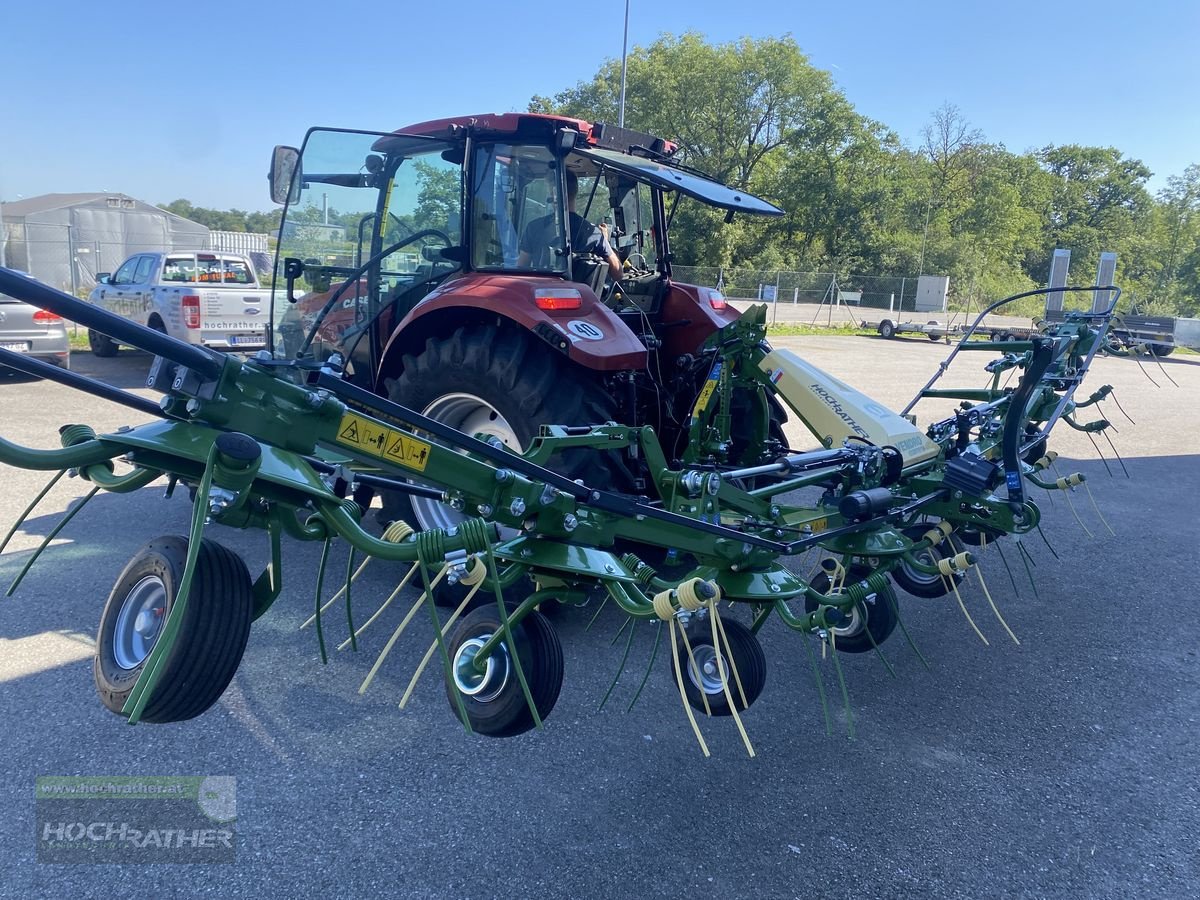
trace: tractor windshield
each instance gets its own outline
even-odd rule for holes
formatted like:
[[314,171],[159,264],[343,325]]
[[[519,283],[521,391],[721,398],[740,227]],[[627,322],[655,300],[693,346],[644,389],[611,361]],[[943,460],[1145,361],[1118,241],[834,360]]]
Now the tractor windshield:
[[[324,358],[337,349],[353,364],[369,365],[370,331],[391,326],[434,285],[461,266],[442,251],[460,245],[461,163],[452,144],[437,139],[322,129],[310,131],[301,151],[298,194],[286,208],[281,229],[273,310],[276,355],[294,358],[308,340],[304,355]],[[294,287],[295,304],[286,301],[282,265],[287,257],[302,260],[305,269]]]

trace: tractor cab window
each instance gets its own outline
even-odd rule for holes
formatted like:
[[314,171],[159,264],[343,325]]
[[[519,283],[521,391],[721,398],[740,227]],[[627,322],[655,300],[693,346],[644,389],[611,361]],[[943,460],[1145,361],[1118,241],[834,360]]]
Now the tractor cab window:
[[567,267],[562,216],[563,205],[559,196],[560,166],[547,147],[498,143],[479,147],[476,151],[473,182],[470,186],[472,215],[472,265],[478,269],[514,269],[564,273]]

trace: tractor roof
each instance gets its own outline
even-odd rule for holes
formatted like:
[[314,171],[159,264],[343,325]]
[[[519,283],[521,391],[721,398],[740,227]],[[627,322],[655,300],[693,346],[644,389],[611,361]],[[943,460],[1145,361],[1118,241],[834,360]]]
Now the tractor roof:
[[422,135],[434,137],[452,138],[462,129],[471,129],[476,135],[505,136],[535,139],[547,139],[560,128],[569,128],[578,131],[584,145],[627,153],[635,148],[642,148],[660,156],[669,157],[678,149],[676,144],[651,135],[602,123],[593,123],[572,117],[537,113],[489,113],[438,119],[415,124],[398,130],[396,134]]

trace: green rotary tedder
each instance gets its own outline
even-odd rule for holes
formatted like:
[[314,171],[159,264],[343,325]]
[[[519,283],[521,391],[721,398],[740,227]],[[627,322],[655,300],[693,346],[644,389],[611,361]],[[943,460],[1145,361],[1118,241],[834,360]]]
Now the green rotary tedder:
[[[269,611],[282,586],[282,537],[325,542],[313,616],[323,655],[330,604],[343,600],[353,647],[384,608],[357,625],[350,599],[355,562],[398,563],[396,592],[410,583],[420,594],[364,679],[365,690],[406,625],[420,614],[430,622],[430,646],[408,688],[435,659],[444,677],[450,708],[469,731],[508,736],[540,726],[555,706],[563,676],[563,649],[540,605],[612,601],[633,621],[656,622],[684,708],[700,736],[694,713],[732,717],[750,749],[740,717],[765,687],[766,662],[756,635],[772,618],[803,637],[817,636],[827,652],[873,652],[903,624],[893,583],[918,598],[952,595],[976,558],[967,548],[1039,528],[1039,511],[1028,489],[1070,490],[1082,475],[1049,476],[1048,436],[1058,420],[1094,432],[1107,423],[1077,423],[1077,412],[1107,395],[1104,387],[1082,402],[1074,397],[1105,337],[1112,311],[1074,315],[1025,342],[962,341],[952,352],[992,352],[989,387],[963,390],[935,387],[946,364],[916,397],[961,400],[955,414],[922,428],[766,341],[764,307],[754,308],[714,334],[703,347],[709,374],[691,413],[684,462],[665,453],[653,428],[601,423],[586,427],[545,424],[524,453],[460,431],[348,382],[335,355],[321,361],[223,355],[138,326],[8,270],[0,270],[0,290],[155,354],[147,385],[164,395],[159,403],[3,350],[1,363],[125,405],[153,421],[101,435],[81,423],[61,428],[61,450],[29,449],[0,438],[0,461],[13,467],[76,474],[96,491],[129,493],[160,479],[187,487],[193,506],[189,535],[149,540],[121,573],[102,615],[94,671],[103,703],[132,722],[170,722],[197,716],[218,700],[240,663],[252,622]],[[768,422],[741,440],[756,448],[750,465],[721,465],[716,449],[739,437],[731,406],[737,390],[774,398],[801,419],[821,446],[798,453],[767,437]],[[397,519],[377,537],[364,527],[364,495],[383,490],[436,500],[463,515],[453,526],[418,531]],[[619,454],[640,460],[646,476],[642,493],[620,492],[559,474],[555,463],[568,456]],[[273,560],[256,579],[237,555],[204,536],[208,523],[266,531]],[[330,544],[337,539],[351,547],[345,586],[328,602],[321,593]],[[820,561],[806,577],[785,563],[816,549]],[[45,537],[40,554],[78,505]],[[788,502],[797,494],[813,495],[810,503]]]

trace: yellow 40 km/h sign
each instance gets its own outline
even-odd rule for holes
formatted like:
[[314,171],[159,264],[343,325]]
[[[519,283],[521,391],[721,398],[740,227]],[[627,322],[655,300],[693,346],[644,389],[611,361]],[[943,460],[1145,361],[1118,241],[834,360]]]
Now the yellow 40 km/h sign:
[[347,412],[341,419],[337,441],[341,445],[352,448],[417,471],[423,471],[427,466],[431,445],[395,430],[383,426],[369,419]]

